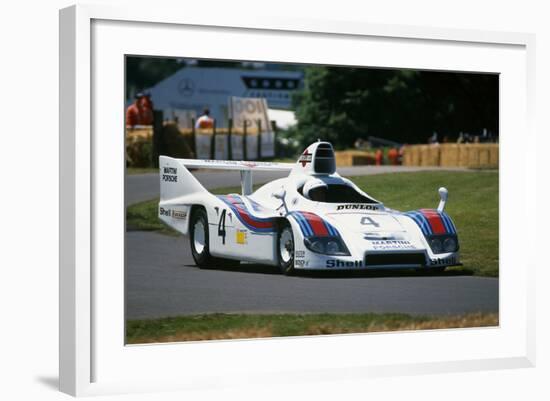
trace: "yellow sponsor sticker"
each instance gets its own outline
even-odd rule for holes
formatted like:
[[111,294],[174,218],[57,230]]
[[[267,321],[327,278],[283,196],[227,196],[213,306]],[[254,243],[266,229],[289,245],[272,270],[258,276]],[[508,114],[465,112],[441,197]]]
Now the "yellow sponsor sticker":
[[236,233],[236,243],[239,244],[247,244],[247,231],[245,230],[237,230]]

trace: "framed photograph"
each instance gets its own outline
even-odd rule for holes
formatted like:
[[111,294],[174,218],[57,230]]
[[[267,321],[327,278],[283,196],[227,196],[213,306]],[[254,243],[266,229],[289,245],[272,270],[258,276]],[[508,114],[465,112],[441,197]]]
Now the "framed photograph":
[[536,185],[528,150],[517,146],[518,136],[531,139],[534,39],[532,35],[286,19],[226,20],[220,18],[176,17],[177,13],[98,6],[74,6],[60,11],[60,390],[73,395],[85,395],[195,389],[256,382],[305,381],[534,366],[534,252],[528,241],[518,239],[518,232],[534,232],[535,210],[530,207],[527,188]]

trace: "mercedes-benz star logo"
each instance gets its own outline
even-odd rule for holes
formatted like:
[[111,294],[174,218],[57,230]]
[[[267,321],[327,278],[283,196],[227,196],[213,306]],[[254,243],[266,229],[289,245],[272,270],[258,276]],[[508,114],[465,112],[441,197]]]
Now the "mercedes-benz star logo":
[[179,93],[183,96],[188,97],[193,95],[195,89],[195,85],[193,81],[191,79],[185,78],[180,81],[178,85],[178,89]]

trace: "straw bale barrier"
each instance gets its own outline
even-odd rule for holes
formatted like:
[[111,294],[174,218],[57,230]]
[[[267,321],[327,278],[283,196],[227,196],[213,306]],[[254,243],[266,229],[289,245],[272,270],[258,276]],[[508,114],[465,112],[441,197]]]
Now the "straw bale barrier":
[[486,144],[482,143],[462,144],[449,144],[421,145],[409,145],[404,148],[403,155],[403,165],[410,166],[430,166],[453,167],[482,168],[498,168],[499,162],[499,145],[494,143]]

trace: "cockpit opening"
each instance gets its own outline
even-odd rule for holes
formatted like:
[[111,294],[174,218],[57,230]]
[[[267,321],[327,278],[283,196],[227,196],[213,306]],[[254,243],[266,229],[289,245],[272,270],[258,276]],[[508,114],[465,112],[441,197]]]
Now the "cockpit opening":
[[321,181],[322,182],[307,182],[297,190],[301,195],[315,202],[332,203],[378,203],[378,202],[362,194],[350,185],[342,184],[327,184]]

